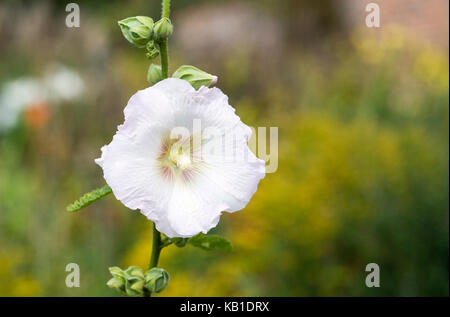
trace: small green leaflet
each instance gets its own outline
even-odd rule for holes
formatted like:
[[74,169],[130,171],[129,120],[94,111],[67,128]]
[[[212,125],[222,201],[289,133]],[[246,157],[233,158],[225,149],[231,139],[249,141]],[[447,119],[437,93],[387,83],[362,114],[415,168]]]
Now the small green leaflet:
[[207,251],[215,249],[224,252],[232,252],[232,246],[231,242],[227,239],[218,235],[206,235],[201,233],[189,239],[188,243],[194,246],[202,249]]
[[111,188],[107,185],[106,185],[101,188],[97,189],[96,189],[83,195],[83,196],[73,203],[71,205],[67,206],[67,211],[77,211],[104,197],[112,192]]

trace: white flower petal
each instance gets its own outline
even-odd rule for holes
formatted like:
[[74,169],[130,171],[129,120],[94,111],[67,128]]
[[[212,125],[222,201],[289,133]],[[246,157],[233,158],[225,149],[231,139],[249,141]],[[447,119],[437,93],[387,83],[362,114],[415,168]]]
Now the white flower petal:
[[247,150],[248,159],[238,159],[228,162],[221,158],[214,156],[204,156],[205,161],[204,164],[206,167],[202,169],[205,177],[207,177],[213,182],[225,193],[232,198],[228,198],[228,207],[224,211],[232,212],[240,210],[246,206],[250,199],[256,191],[258,183],[265,175],[265,163],[263,160],[257,159],[251,151]]
[[148,137],[148,144],[143,145],[145,138],[138,140],[130,138],[126,135],[119,132],[114,136],[113,140],[109,145],[102,148],[102,158],[95,161],[103,168],[105,180],[112,189],[115,196],[127,207],[131,209],[146,209],[154,207],[155,204],[164,205],[164,200],[173,185],[162,178],[156,165],[156,161],[150,158],[155,157],[155,153],[159,146],[155,138],[153,138],[150,130],[147,135]]
[[216,206],[207,204],[207,201],[203,200],[201,196],[198,196],[192,187],[181,182],[177,182],[175,185],[172,197],[169,204],[168,213],[168,218],[172,228],[177,232],[177,236],[182,237],[190,237],[199,233],[202,232],[206,233],[208,230],[217,225],[218,220],[221,210],[211,210]]

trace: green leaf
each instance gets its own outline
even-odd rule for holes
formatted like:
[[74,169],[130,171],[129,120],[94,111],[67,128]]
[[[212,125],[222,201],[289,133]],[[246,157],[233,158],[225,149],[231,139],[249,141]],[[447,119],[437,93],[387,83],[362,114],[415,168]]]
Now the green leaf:
[[227,239],[221,236],[217,235],[206,235],[201,233],[189,239],[188,243],[196,247],[209,251],[215,249],[224,252],[232,252],[232,246],[231,242]]
[[67,211],[77,211],[104,197],[112,192],[111,188],[107,185],[106,185],[101,188],[97,189],[85,194],[80,198],[76,201],[67,207]]

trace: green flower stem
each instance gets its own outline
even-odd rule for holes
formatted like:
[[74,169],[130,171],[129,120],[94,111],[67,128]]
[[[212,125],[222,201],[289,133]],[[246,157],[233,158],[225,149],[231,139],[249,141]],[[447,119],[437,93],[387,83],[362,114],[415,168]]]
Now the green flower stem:
[[162,3],[162,18],[169,18],[170,12],[170,0],[163,0]]
[[[156,228],[156,226],[153,222],[153,230],[152,249],[150,261],[148,269],[152,268],[157,267],[160,254],[163,247],[161,241],[161,236],[160,232]],[[168,50],[167,39],[164,39],[159,43],[160,47],[161,69],[162,71],[162,79],[168,78]],[[170,10],[170,0],[162,0],[162,17],[169,18]],[[146,295],[151,296],[151,292]]]
[[[168,46],[167,39],[163,39],[159,44],[160,44],[160,55],[161,61],[162,75],[162,79],[164,79],[168,78]],[[162,0],[162,18],[169,18],[170,14],[170,0]]]
[[149,265],[148,269],[150,269],[157,266],[160,254],[160,252],[162,248],[161,243],[161,235],[159,231],[156,228],[155,224],[153,222],[153,234],[152,247],[152,251]]
[[[148,268],[149,270],[152,268],[157,267],[160,254],[162,247],[161,240],[161,236],[160,232],[156,229],[156,226],[153,222],[153,232],[152,245],[152,249],[150,261]],[[146,292],[145,294],[144,292],[144,296],[148,297],[152,297],[150,292]]]
[[165,39],[160,42],[160,55],[161,63],[162,79],[164,79],[168,78],[168,48],[167,39]]

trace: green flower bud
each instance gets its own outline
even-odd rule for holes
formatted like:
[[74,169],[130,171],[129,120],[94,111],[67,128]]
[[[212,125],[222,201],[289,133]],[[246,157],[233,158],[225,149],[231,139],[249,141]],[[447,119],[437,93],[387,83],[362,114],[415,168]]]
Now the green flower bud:
[[133,278],[128,280],[127,279],[125,286],[125,294],[129,296],[135,297],[142,296],[143,294],[143,287],[144,281],[137,278]]
[[124,270],[118,267],[113,267],[109,268],[109,270],[113,276],[107,283],[108,287],[117,289],[120,292],[125,295],[132,296],[143,296],[144,286],[144,274],[142,268],[135,266],[130,266],[128,269]]
[[144,279],[144,275],[143,271],[140,267],[132,266],[125,271],[127,275],[126,281],[125,284],[125,294],[129,296],[143,296]]
[[125,279],[121,277],[113,277],[107,282],[107,286],[111,288],[115,288],[120,290],[123,289],[124,289],[125,281]]
[[125,272],[131,276],[135,277],[144,278],[144,274],[142,268],[140,267],[134,266],[130,266]]
[[162,40],[167,38],[172,34],[173,30],[173,26],[169,18],[164,17],[158,21],[154,24],[154,36],[156,40]]
[[147,52],[146,54],[147,58],[151,60],[152,59],[156,58],[159,54],[159,49],[157,44],[153,39],[146,44],[146,48]]
[[155,84],[161,80],[162,80],[162,71],[161,66],[153,64],[151,64],[148,70],[147,75],[147,81],[152,84]]
[[161,268],[153,268],[146,272],[145,277],[145,286],[148,291],[153,293],[158,293],[164,290],[166,287],[169,281],[169,275],[167,271]]
[[182,79],[188,81],[196,90],[203,86],[209,87],[217,82],[217,76],[212,75],[205,72],[193,66],[187,65],[183,65],[176,70],[171,77]]
[[189,239],[187,238],[171,238],[171,241],[178,247],[184,247],[187,243]]
[[138,280],[131,284],[130,289],[139,294],[139,295],[143,294],[144,280]]
[[146,57],[150,60],[155,59],[159,54],[159,50],[157,49],[153,49],[153,50],[147,53],[146,52]]
[[110,267],[109,270],[112,276],[115,277],[120,277],[125,278],[126,274],[121,268],[117,267]]
[[146,45],[146,50],[149,52],[154,51],[152,50],[158,49],[157,45],[154,40],[149,41]]
[[118,23],[125,38],[131,43],[140,48],[144,47],[151,38],[153,34],[153,28],[154,24],[152,19],[148,17],[142,16],[136,16],[127,18],[120,21]]

